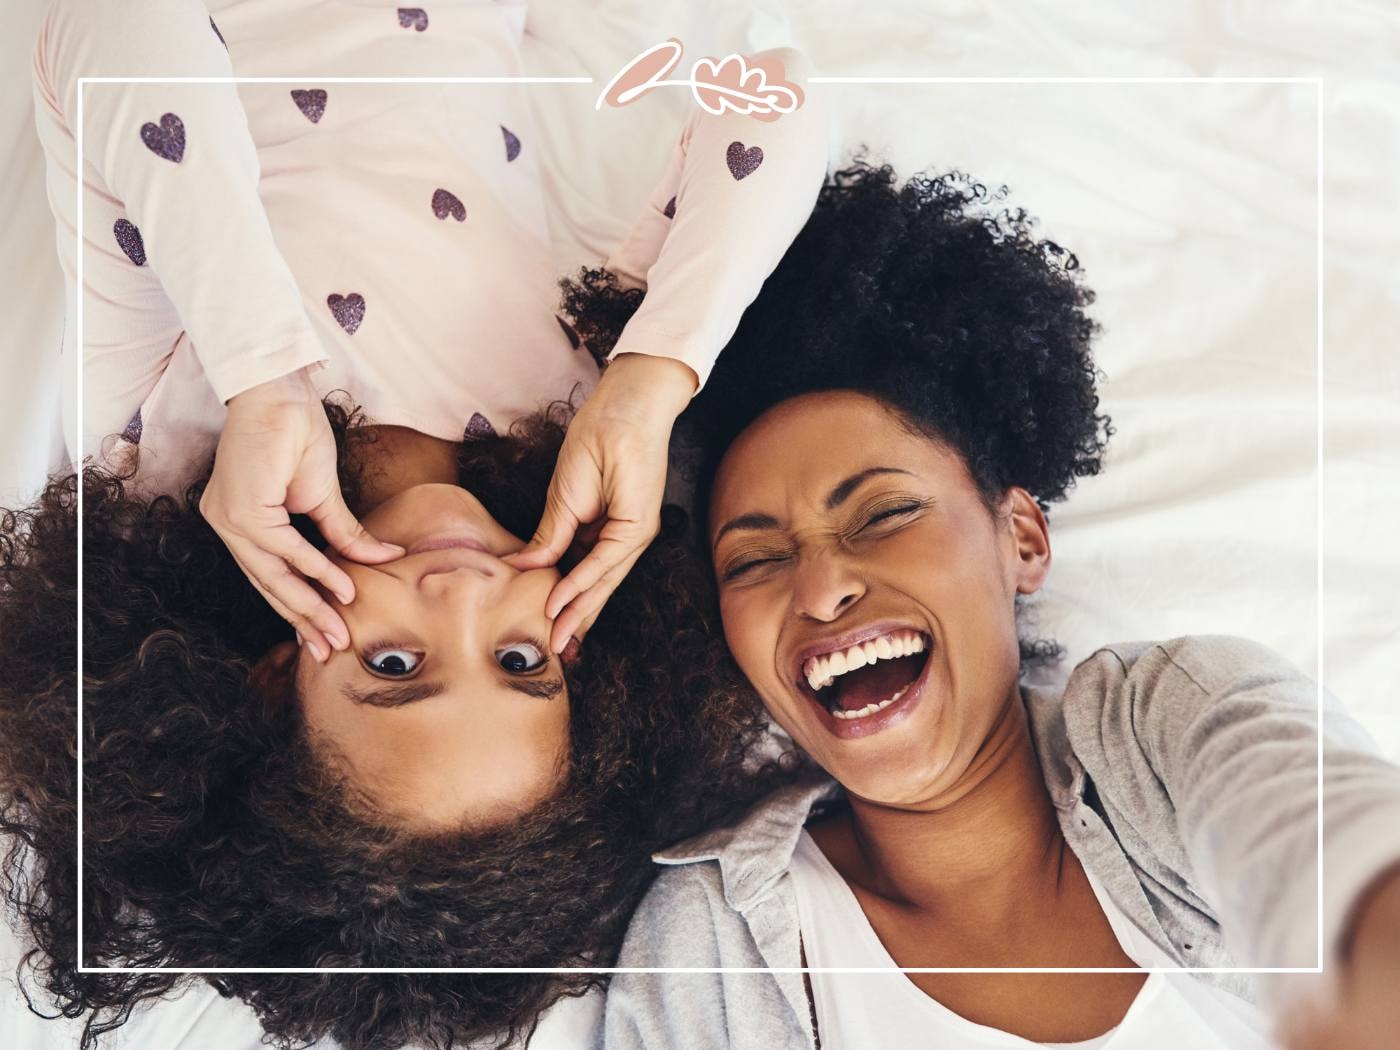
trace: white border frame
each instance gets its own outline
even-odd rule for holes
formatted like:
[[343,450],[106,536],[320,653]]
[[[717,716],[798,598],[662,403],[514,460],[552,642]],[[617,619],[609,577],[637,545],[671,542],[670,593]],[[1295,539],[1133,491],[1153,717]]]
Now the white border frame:
[[[78,483],[77,736],[77,945],[78,973],[757,973],[1322,973],[1326,952],[1323,925],[1323,513],[1323,77],[808,77],[808,84],[1312,84],[1317,90],[1317,763],[1317,966],[772,966],[476,966],[357,966],[83,966],[83,484]],[[593,77],[78,77],[77,142],[77,421],[83,428],[83,260],[84,256],[83,197],[83,96],[87,84],[593,84]]]

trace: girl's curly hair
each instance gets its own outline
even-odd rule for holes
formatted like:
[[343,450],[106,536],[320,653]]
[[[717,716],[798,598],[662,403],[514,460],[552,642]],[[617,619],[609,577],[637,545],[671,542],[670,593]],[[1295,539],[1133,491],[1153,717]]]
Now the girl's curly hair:
[[[786,774],[780,762],[756,778],[742,766],[765,721],[726,650],[705,569],[692,552],[684,513],[667,509],[661,533],[608,603],[566,676],[571,706],[571,764],[562,794],[509,827],[484,832],[412,837],[366,818],[348,786],[308,742],[295,704],[265,704],[249,675],[255,661],[292,631],[257,594],[197,509],[207,475],[177,498],[140,496],[130,476],[91,467],[52,478],[35,505],[0,515],[0,632],[12,657],[0,688],[0,829],[8,844],[2,869],[9,904],[35,944],[21,963],[21,985],[36,976],[67,1017],[86,1017],[84,1047],[125,1021],[138,1003],[168,993],[186,978],[173,974],[80,973],[77,946],[76,652],[78,485],[83,487],[83,964],[137,966],[548,967],[612,964],[630,912],[651,878],[650,852],[732,813]],[[213,974],[213,987],[251,1003],[272,1041],[284,1048],[330,1035],[348,1050],[388,1050],[409,1042],[440,1049],[485,1036],[505,1042],[528,1033],[545,1005],[604,983],[603,974]],[[529,536],[537,522],[570,409],[558,403],[505,435],[462,444],[458,478],[507,529]],[[326,402],[339,447],[343,492],[356,510],[363,421],[354,411]],[[320,543],[313,525],[299,519],[301,533]]]
[[[963,458],[989,510],[1011,485],[1026,488],[1044,508],[1065,496],[1077,478],[1098,474],[1112,426],[1098,411],[1097,378],[1090,343],[1099,328],[1083,310],[1095,300],[1073,254],[1034,233],[1035,220],[1023,210],[996,209],[1007,188],[992,190],[961,172],[913,176],[900,186],[892,167],[859,159],[827,177],[811,216],[743,316],[704,386],[679,421],[678,432],[689,447],[689,469],[697,481],[697,515],[703,533],[710,483],[726,449],[747,426],[779,402],[810,392],[847,389],[869,394],[895,410],[910,427],[950,447]],[[620,287],[613,273],[594,268],[562,283],[564,304],[582,338],[600,355],[611,350],[643,292]],[[1055,660],[1061,650],[1051,641],[1023,640],[1023,665]]]

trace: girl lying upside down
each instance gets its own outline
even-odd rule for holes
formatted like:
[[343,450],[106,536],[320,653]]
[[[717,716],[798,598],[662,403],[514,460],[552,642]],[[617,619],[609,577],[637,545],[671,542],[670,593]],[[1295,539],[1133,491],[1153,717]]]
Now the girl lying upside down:
[[[64,355],[86,382],[74,456],[100,465],[53,479],[37,505],[5,519],[0,631],[18,655],[0,690],[0,829],[16,837],[7,886],[39,950],[30,959],[67,1014],[88,1018],[90,1038],[181,982],[177,976],[78,972],[82,966],[567,966],[611,961],[628,912],[649,879],[648,854],[682,829],[696,830],[753,791],[737,765],[762,718],[744,705],[675,522],[643,559],[584,651],[559,644],[545,601],[562,583],[553,564],[515,560],[544,516],[555,458],[629,481],[635,554],[660,527],[670,425],[810,209],[825,171],[825,120],[814,102],[774,123],[696,112],[680,131],[660,180],[610,262],[649,295],[607,364],[556,312],[558,294],[536,141],[519,93],[506,86],[317,84],[316,76],[519,71],[519,20],[489,4],[446,2],[428,11],[348,4],[328,21],[318,6],[227,0],[156,0],[138,6],[57,0],[35,48],[35,98],[71,304],[84,303],[82,343],[71,323]],[[251,1003],[270,1037],[284,1045],[329,1035],[351,1050],[528,1032],[548,1003],[600,983],[594,975],[223,975],[210,983]],[[78,485],[84,504],[83,958],[76,957],[74,563]],[[270,508],[277,549],[262,548],[234,519]],[[214,77],[214,83],[89,83],[80,96],[79,76]],[[217,83],[231,75],[287,75],[313,77],[299,85]],[[535,410],[586,393],[581,409]],[[800,55],[774,52],[799,77]],[[343,388],[353,409],[321,398]]]
[[[542,605],[557,569],[518,571],[503,561],[538,518],[563,433],[563,410],[522,422],[513,434],[464,443],[452,464],[385,448],[343,408],[328,406],[350,507],[409,554],[377,567],[343,562],[361,593],[343,612],[356,646],[322,664],[297,647],[197,510],[202,481],[181,498],[146,498],[98,467],[84,473],[84,963],[146,966],[553,967],[611,964],[628,916],[650,878],[648,855],[684,830],[697,831],[755,795],[756,782],[741,766],[765,724],[725,653],[713,603],[678,509],[613,597],[585,642],[553,658],[537,637],[549,629]],[[29,962],[69,1016],[88,1016],[90,1037],[122,1023],[133,1006],[183,984],[178,974],[78,973],[75,766],[76,475],[54,478],[37,506],[5,517],[0,535],[0,631],[14,655],[0,690],[0,831],[14,837],[6,885],[37,949]],[[331,1037],[346,1048],[439,1047],[527,1034],[548,1004],[602,983],[599,974],[218,974],[208,978],[219,991],[246,999],[278,1046]]]

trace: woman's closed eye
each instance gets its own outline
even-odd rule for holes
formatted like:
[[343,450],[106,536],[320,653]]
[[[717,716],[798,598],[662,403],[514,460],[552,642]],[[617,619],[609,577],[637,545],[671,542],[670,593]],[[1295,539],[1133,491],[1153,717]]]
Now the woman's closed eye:
[[[885,522],[898,523],[926,507],[929,501],[907,498],[881,501],[863,515],[858,516],[856,521],[844,534],[849,538],[853,538]],[[735,581],[756,569],[786,560],[790,552],[769,549],[744,551],[737,554],[724,566],[721,576],[722,582]]]
[[786,551],[766,550],[764,551],[746,551],[735,556],[725,567],[722,574],[722,580],[728,582],[737,579],[746,573],[761,566],[776,563],[789,557]]
[[923,501],[902,499],[895,501],[886,501],[876,505],[854,531],[858,534],[882,522],[909,515],[925,507]]

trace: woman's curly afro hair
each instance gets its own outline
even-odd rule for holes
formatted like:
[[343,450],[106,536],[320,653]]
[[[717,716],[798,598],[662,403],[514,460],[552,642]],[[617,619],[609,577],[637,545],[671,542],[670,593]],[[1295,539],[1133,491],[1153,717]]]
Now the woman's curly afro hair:
[[[961,455],[990,512],[1009,486],[1026,488],[1043,508],[1063,498],[1077,478],[1098,474],[1112,427],[1098,411],[1097,371],[1089,346],[1098,326],[1083,311],[1094,299],[1071,252],[1034,234],[1035,221],[1022,209],[999,208],[1007,189],[990,190],[958,171],[897,181],[894,170],[858,159],[826,178],[812,215],[743,316],[703,388],[679,421],[703,532],[710,486],[725,451],[740,433],[773,406],[806,393],[835,390],[864,392],[896,411],[907,425]],[[621,288],[614,274],[594,268],[562,283],[564,304],[582,338],[599,354],[610,352],[643,292]],[[1053,641],[1022,638],[1023,668],[1056,660],[1063,653]]]
[[[260,655],[292,633],[257,594],[197,510],[203,480],[179,497],[140,497],[128,478],[92,467],[52,479],[35,506],[0,516],[0,632],[11,655],[0,691],[0,852],[8,901],[35,946],[22,965],[21,987],[36,976],[66,1016],[87,1018],[85,1046],[126,1020],[135,1005],[176,988],[180,975],[79,972],[77,953],[76,651],[78,484],[84,485],[83,961],[88,966],[550,967],[612,964],[629,915],[651,878],[650,852],[724,817],[763,792],[766,779],[743,771],[743,758],[765,723],[726,652],[704,569],[684,535],[684,514],[664,512],[662,533],[607,604],[566,675],[571,705],[571,763],[562,794],[509,827],[466,835],[410,836],[375,822],[307,739],[294,704],[267,704],[249,674]],[[441,1048],[488,1036],[503,1042],[529,1032],[547,1004],[602,983],[602,975],[580,974],[215,974],[207,978],[218,990],[251,1003],[273,1043],[284,1048],[331,1036],[348,1050],[388,1050],[405,1044]],[[507,529],[529,536],[540,516],[568,410],[558,405],[503,435],[461,445],[458,478]],[[357,508],[358,416],[329,402],[348,504]]]
[[[1045,506],[1064,497],[1076,478],[1098,473],[1110,429],[1108,418],[1097,414],[1096,369],[1089,348],[1096,326],[1083,309],[1094,301],[1073,254],[1033,233],[1035,221],[1022,210],[994,209],[1005,196],[955,171],[933,177],[918,174],[899,186],[893,169],[859,160],[827,177],[812,215],[742,318],[703,388],[681,419],[681,433],[697,453],[701,500],[725,449],[749,424],[779,402],[813,391],[849,390],[867,393],[899,412],[909,424],[958,451],[988,502],[1012,486],[1023,486]],[[587,270],[564,284],[565,304],[581,336],[600,354],[611,349],[642,293],[623,289],[606,270]]]

